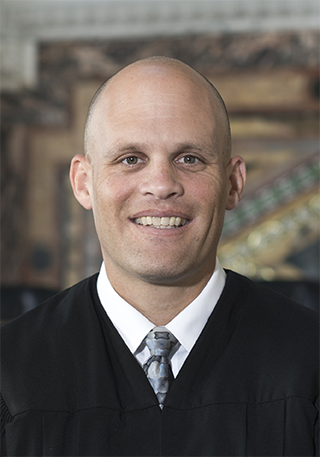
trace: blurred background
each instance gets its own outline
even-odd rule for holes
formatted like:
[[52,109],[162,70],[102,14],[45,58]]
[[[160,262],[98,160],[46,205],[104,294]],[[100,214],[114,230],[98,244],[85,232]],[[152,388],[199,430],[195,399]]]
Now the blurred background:
[[83,0],[1,0],[1,288],[2,320],[7,320],[31,308],[51,295],[98,271],[101,257],[90,212],[85,211],[74,199],[68,179],[69,163],[74,154],[83,152],[83,130],[88,104],[99,85],[124,66],[136,60],[153,55],[162,55],[179,59],[191,65],[213,82],[225,100],[230,115],[234,155],[241,154],[247,163],[248,182],[244,197],[237,210],[227,213],[219,255],[222,265],[263,283],[316,310],[319,299],[319,0]]

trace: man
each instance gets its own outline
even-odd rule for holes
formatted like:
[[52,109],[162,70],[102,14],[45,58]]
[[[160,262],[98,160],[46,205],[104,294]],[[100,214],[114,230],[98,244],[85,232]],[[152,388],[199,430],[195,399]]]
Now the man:
[[86,209],[92,209],[104,261],[100,273],[63,292],[36,309],[5,326],[2,331],[6,352],[3,356],[3,448],[8,455],[171,456],[315,455],[317,440],[317,334],[315,313],[232,272],[224,272],[216,258],[225,210],[232,210],[241,199],[245,178],[245,166],[241,157],[232,157],[228,118],[222,99],[208,81],[188,66],[176,60],[158,57],[139,61],[120,71],[99,89],[90,105],[85,132],[85,156],[77,155],[72,160],[70,175],[75,196]]

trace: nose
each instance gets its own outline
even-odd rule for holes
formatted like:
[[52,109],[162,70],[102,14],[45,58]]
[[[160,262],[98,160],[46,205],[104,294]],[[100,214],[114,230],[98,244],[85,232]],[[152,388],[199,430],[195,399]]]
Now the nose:
[[183,186],[179,177],[177,173],[172,164],[155,164],[153,165],[149,165],[148,169],[144,178],[140,184],[140,192],[144,195],[151,195],[157,198],[162,200],[177,197],[183,195],[184,191]]

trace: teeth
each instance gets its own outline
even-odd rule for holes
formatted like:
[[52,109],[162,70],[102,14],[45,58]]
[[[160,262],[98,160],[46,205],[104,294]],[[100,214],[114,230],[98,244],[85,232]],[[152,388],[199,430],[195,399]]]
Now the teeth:
[[144,216],[139,218],[135,219],[135,222],[140,225],[148,226],[152,226],[160,228],[170,228],[177,227],[185,225],[187,221],[186,220],[179,217],[173,217],[175,216],[167,217],[158,217]]

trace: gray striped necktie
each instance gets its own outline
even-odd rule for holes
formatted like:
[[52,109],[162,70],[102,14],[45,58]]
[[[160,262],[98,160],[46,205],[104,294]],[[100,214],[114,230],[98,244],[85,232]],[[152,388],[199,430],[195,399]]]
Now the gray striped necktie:
[[178,340],[164,327],[156,327],[150,331],[144,340],[145,344],[149,348],[151,356],[143,366],[144,371],[158,398],[159,405],[162,409],[163,407],[164,400],[169,389],[170,383],[174,380],[170,363],[170,358],[176,345],[179,344]]

